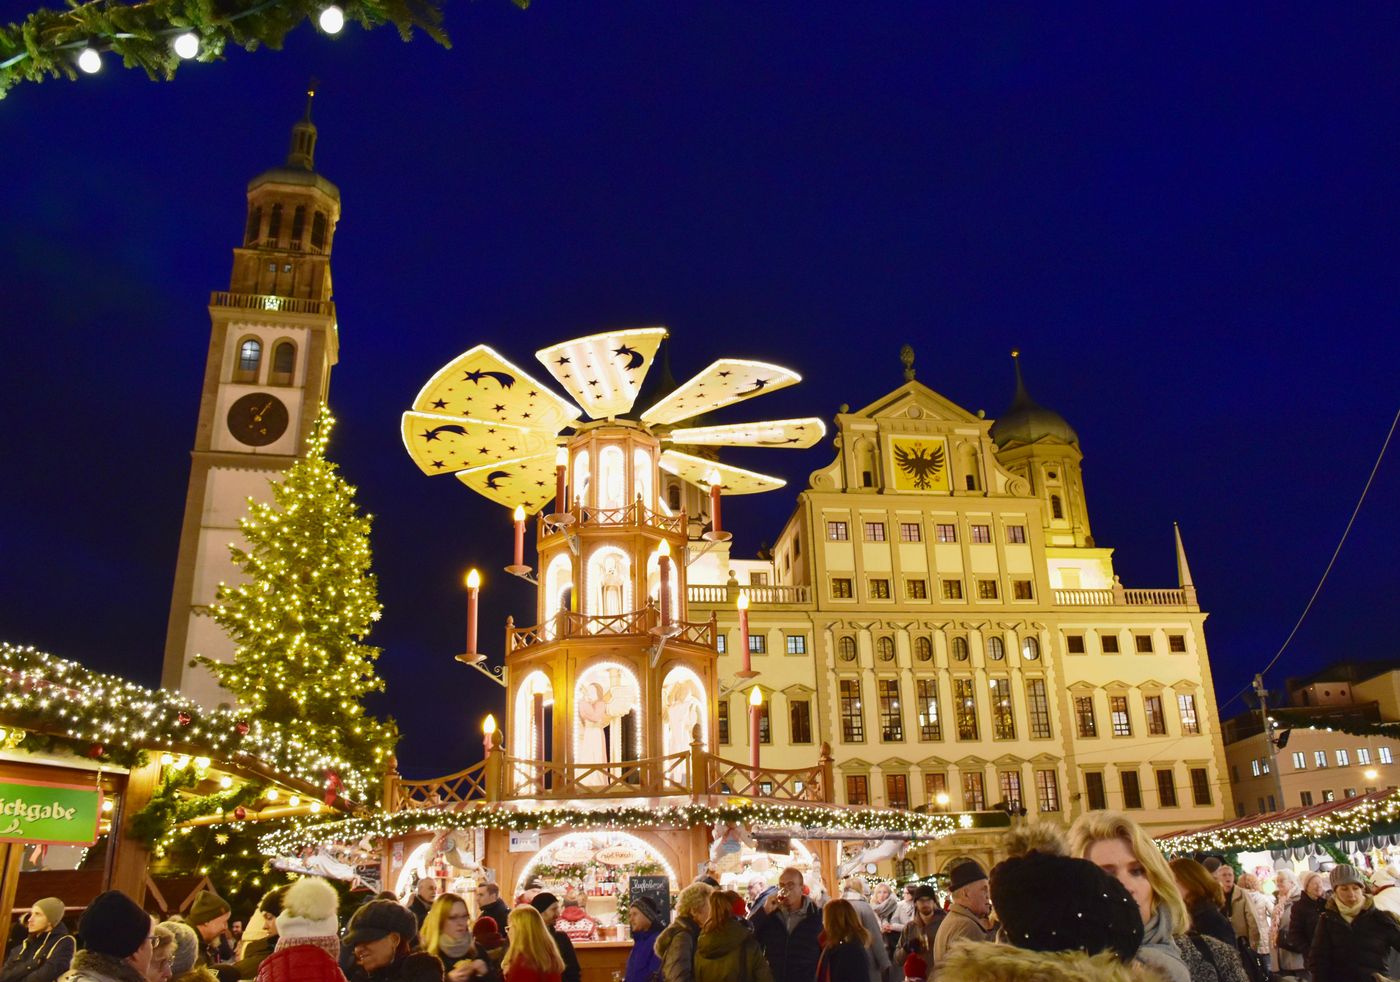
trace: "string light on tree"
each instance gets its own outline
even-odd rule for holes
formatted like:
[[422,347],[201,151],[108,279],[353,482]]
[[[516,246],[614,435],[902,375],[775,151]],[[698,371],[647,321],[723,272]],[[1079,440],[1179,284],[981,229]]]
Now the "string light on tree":
[[178,57],[184,60],[189,60],[198,56],[200,48],[199,38],[193,32],[185,32],[176,36],[172,44],[172,48]]
[[318,16],[318,23],[322,31],[330,35],[338,35],[345,25],[345,14],[339,6],[332,4],[325,7]]
[[85,74],[95,74],[102,69],[102,59],[97,50],[91,47],[83,48],[77,58],[77,65]]

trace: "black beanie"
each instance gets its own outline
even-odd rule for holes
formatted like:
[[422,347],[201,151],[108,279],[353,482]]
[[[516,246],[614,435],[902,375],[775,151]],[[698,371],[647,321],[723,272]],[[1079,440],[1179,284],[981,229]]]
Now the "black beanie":
[[110,890],[96,897],[81,916],[78,927],[78,935],[85,949],[118,958],[125,958],[134,954],[152,936],[152,919],[144,910],[125,894],[117,890]]
[[543,914],[552,906],[559,901],[555,894],[548,892],[541,892],[531,899],[530,904],[538,911]]
[[1143,925],[1138,904],[1117,880],[1086,860],[1034,852],[1007,860],[995,867],[990,876],[990,896],[1008,943],[1020,948],[1048,952],[1082,950],[1092,954],[1110,950],[1125,964],[1133,958],[1143,939]]

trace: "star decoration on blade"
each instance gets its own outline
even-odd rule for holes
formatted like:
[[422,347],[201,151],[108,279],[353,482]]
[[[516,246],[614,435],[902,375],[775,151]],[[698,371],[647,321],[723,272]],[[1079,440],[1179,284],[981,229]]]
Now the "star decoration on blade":
[[[423,387],[402,419],[401,434],[411,459],[426,474],[451,473],[473,490],[509,508],[541,509],[553,499],[556,460],[561,434],[583,416],[604,420],[630,413],[667,330],[663,326],[604,332],[563,342],[537,351],[536,358],[579,405],[570,403],[486,345],[478,345],[442,367]],[[740,446],[806,449],[824,437],[825,425],[816,417],[711,426],[675,427],[697,416],[797,383],[801,377],[780,365],[723,357],[661,398],[640,414],[640,423],[667,444],[659,458],[659,467],[707,491],[714,485],[725,495],[755,493],[783,486],[784,480],[712,460],[701,447]]]

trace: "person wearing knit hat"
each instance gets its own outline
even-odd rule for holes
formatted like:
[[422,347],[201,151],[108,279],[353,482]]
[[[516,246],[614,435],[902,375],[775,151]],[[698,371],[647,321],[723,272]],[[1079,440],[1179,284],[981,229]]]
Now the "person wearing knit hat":
[[948,914],[939,906],[937,892],[931,885],[921,884],[913,890],[914,904],[913,916],[902,928],[893,958],[894,965],[902,966],[905,978],[925,978],[934,963],[933,953],[939,931]]
[[501,932],[499,924],[492,915],[481,915],[472,926],[472,934],[474,943],[480,948],[489,953],[493,953],[500,949],[504,949],[507,944],[507,940]]
[[185,916],[185,922],[199,933],[201,940],[199,965],[214,965],[231,961],[232,949],[225,943],[224,936],[231,913],[228,903],[211,890],[200,890]]
[[339,899],[337,892],[326,880],[318,877],[303,877],[288,887],[282,898],[282,908],[276,919],[277,940],[275,952],[260,964],[256,977],[259,982],[343,982],[344,978],[337,960],[340,953],[339,928],[337,916]]
[[171,967],[175,952],[175,934],[168,928],[158,924],[153,928],[152,957],[146,975],[148,982],[171,982],[172,976]]
[[120,891],[111,890],[97,896],[82,914],[78,926],[78,935],[84,949],[74,956],[70,970],[63,977],[66,982],[145,982],[152,955],[153,924],[150,916],[130,898]]
[[1366,894],[1366,880],[1361,871],[1354,866],[1343,864],[1332,868],[1329,877],[1333,891],[1320,918],[1308,958],[1308,967],[1315,979],[1331,982],[1348,982],[1386,976],[1386,963],[1392,952],[1400,952],[1400,924],[1394,916],[1376,907],[1372,898]]
[[941,964],[952,945],[965,942],[991,941],[994,937],[995,931],[989,919],[991,911],[988,880],[985,870],[976,861],[968,860],[953,867],[948,875],[953,899],[947,915],[938,927],[933,948],[933,961],[935,965]]
[[560,914],[560,903],[555,894],[545,891],[535,894],[529,904],[540,912],[550,935],[558,947],[565,966],[561,982],[581,982],[581,968],[571,939],[562,931],[556,929],[555,924]]
[[176,982],[194,971],[197,963],[200,944],[199,933],[182,921],[169,920],[156,926],[168,929],[174,936],[174,950],[171,961],[172,982]]
[[[661,961],[655,950],[655,943],[665,925],[654,901],[648,896],[634,896],[627,911],[633,945],[625,967],[624,982],[649,982],[661,969]],[[740,912],[740,918],[744,918],[744,912]]]
[[76,941],[62,922],[65,910],[64,902],[56,897],[47,897],[36,902],[25,919],[28,932],[26,937],[10,951],[0,971],[0,982],[51,982],[69,970],[76,947]]

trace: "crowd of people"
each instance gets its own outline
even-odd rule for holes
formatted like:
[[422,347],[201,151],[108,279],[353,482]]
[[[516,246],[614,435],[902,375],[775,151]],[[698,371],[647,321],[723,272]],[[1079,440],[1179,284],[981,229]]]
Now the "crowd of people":
[[[1316,982],[1367,982],[1400,977],[1400,897],[1393,869],[1366,874],[1346,864],[1324,873],[1276,871],[1271,892],[1218,858],[1167,860],[1142,828],[1121,813],[1091,812],[1077,819],[1066,835],[1047,825],[1031,825],[1007,836],[1010,857],[989,870],[967,859],[949,869],[947,905],[931,885],[909,886],[900,898],[884,883],[871,892],[859,876],[843,881],[839,896],[815,898],[798,869],[784,869],[774,887],[755,881],[745,898],[706,876],[680,890],[673,912],[659,909],[648,896],[633,897],[627,915],[633,941],[623,982],[1191,982],[1255,982],[1291,978]],[[159,922],[119,890],[106,892],[89,904],[70,933],[62,900],[48,897],[34,904],[0,971],[0,982],[578,982],[582,972],[559,897],[534,887],[508,905],[493,883],[477,887],[475,919],[467,900],[424,879],[405,903],[386,893],[359,907],[342,927],[337,890],[324,880],[307,877],[264,894],[246,931],[232,931],[230,906],[210,890],[199,893],[183,916]]]

